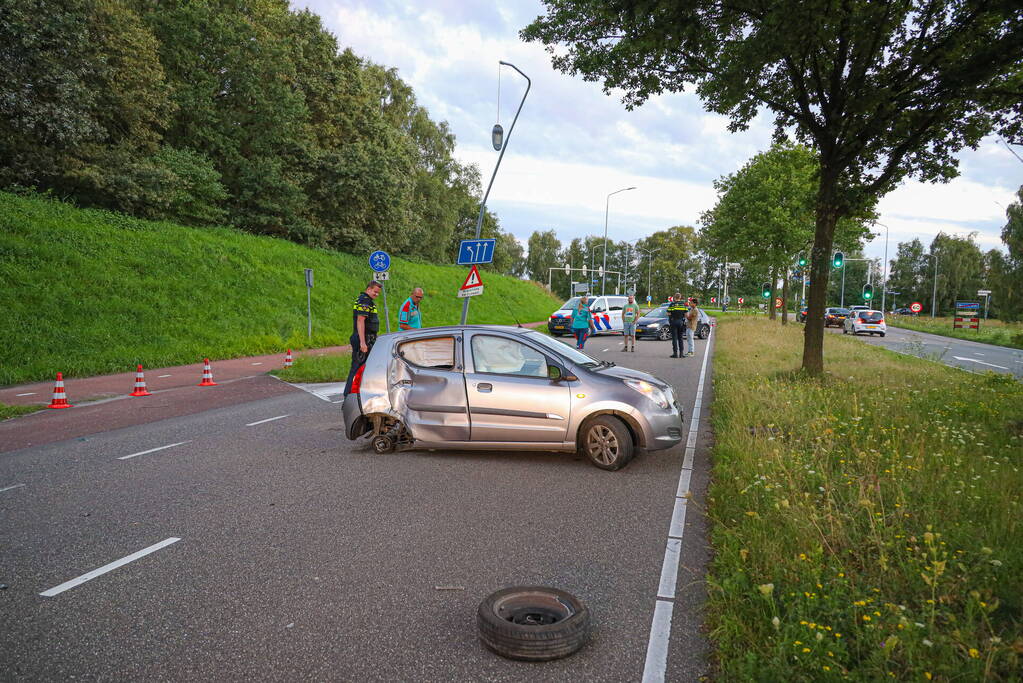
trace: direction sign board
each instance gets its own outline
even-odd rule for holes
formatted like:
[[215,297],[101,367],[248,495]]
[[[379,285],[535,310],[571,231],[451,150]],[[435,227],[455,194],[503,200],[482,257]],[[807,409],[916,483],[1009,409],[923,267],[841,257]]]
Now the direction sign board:
[[921,312],[923,308],[922,304],[919,302],[912,302],[909,307],[911,311],[916,314]]
[[990,296],[991,292],[991,290],[978,290],[977,295],[980,296]]
[[483,294],[484,288],[477,266],[474,264],[458,292],[457,296],[460,298],[475,296]]
[[744,303],[744,298],[742,297],[738,297],[738,304],[740,304],[740,305]]
[[382,271],[374,273],[374,280],[381,282],[389,280],[389,271]]
[[390,262],[390,257],[388,253],[384,251],[379,250],[372,253],[369,258],[369,264],[374,271],[378,273],[389,270]]
[[955,308],[956,310],[971,311],[980,311],[980,303],[976,302],[956,301]]
[[469,265],[489,263],[493,261],[496,239],[476,239],[472,240],[461,240],[457,262],[458,265]]

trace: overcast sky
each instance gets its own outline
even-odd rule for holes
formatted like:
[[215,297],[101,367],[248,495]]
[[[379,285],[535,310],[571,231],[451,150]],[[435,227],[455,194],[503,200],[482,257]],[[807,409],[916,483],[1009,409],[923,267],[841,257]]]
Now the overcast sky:
[[[535,229],[554,229],[563,243],[586,234],[603,234],[606,195],[622,187],[637,186],[610,199],[609,237],[615,240],[633,240],[677,224],[696,225],[700,214],[715,204],[714,179],[737,170],[752,156],[770,145],[770,118],[762,115],[747,132],[728,133],[726,118],[705,112],[697,96],[689,94],[656,97],[630,113],[616,96],[603,94],[600,83],[590,83],[555,72],[542,45],[522,43],[517,33],[543,11],[540,0],[511,0],[501,3],[464,0],[293,0],[294,6],[314,10],[344,46],[379,64],[396,68],[434,120],[448,120],[458,140],[456,155],[464,161],[477,163],[487,184],[499,154],[490,147],[490,131],[498,116],[498,59],[513,63],[532,79],[532,85],[487,204],[499,217],[503,227],[524,242]],[[908,182],[880,202],[880,221],[890,227],[889,259],[899,242],[918,237],[926,244],[939,232],[962,234],[976,231],[980,248],[1003,247],[999,236],[1007,207],[1023,180],[1023,165],[995,138],[986,139],[977,151],[967,150],[961,155],[961,176],[947,185]],[[500,120],[507,133],[526,82],[507,66],[500,73]],[[883,256],[884,230],[867,248],[869,256]]]

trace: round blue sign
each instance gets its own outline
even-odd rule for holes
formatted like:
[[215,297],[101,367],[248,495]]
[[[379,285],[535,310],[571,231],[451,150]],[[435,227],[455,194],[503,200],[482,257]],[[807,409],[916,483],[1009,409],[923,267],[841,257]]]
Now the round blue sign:
[[390,265],[390,257],[387,252],[378,250],[372,253],[369,258],[369,263],[372,269],[376,272],[383,272],[388,270]]

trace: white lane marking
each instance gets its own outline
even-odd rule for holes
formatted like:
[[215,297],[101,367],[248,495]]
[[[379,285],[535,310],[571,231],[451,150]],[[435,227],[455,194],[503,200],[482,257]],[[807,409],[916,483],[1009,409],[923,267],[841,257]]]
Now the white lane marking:
[[254,366],[262,365],[264,363],[260,362],[254,362],[250,364]]
[[656,600],[647,651],[642,682],[647,683],[659,683],[664,681],[667,661],[667,650],[670,637],[673,603],[662,600]]
[[975,355],[979,355],[982,356],[986,355],[986,354],[979,352],[975,352],[974,351]]
[[607,348],[606,348],[602,350],[602,352],[606,352],[610,350]]
[[165,374],[163,375],[159,375],[158,378],[163,378],[170,377],[173,375],[169,374]]
[[[289,384],[315,396],[327,402],[336,403],[343,402],[334,400],[336,398],[344,395],[345,382],[339,382],[337,383],[318,383],[312,384],[290,383]],[[273,378],[277,375],[269,375]],[[285,381],[277,378],[280,381]]]
[[24,393],[16,394],[16,397],[22,397],[34,395],[37,393],[35,392],[26,392],[28,393]]
[[1008,370],[1008,368],[1003,366],[998,365],[975,359],[966,357],[952,356],[956,359],[962,361],[966,361],[980,364],[1005,370]]
[[116,459],[124,460],[151,453],[171,448],[177,446],[189,443],[192,440],[186,440],[188,441],[174,443],[167,445],[119,457]]
[[691,468],[687,469],[684,465],[680,476],[676,494],[676,498],[685,498],[690,489],[691,475],[692,473]]
[[182,539],[175,537],[171,537],[137,552],[103,566],[41,593],[42,597],[53,597],[61,593],[91,580],[176,542]]
[[[680,558],[687,498],[676,496],[668,542],[662,567],[661,578],[649,637],[642,681],[646,683],[662,683],[665,679],[669,643],[670,643],[673,603],[664,600],[659,596],[668,595],[674,598],[678,566]],[[708,360],[710,355],[712,337],[708,336],[707,343],[704,347],[704,354],[694,403],[686,449],[686,458],[683,463],[677,494],[682,490],[683,479],[688,491],[690,475],[684,474],[692,469],[692,459],[690,452],[695,453],[695,439],[698,433],[702,400]],[[679,552],[671,558],[675,561],[672,569],[665,566],[669,561],[672,540],[678,542]],[[665,585],[665,571],[674,572],[675,579],[669,587]]]
[[244,425],[250,427],[269,422],[285,418],[290,416],[290,414],[283,415],[274,417],[261,420],[251,423]]
[[681,539],[668,539],[663,561],[657,598],[674,599],[681,549]]
[[0,488],[0,492],[4,492],[10,490],[25,486],[25,484],[16,484],[4,488]]

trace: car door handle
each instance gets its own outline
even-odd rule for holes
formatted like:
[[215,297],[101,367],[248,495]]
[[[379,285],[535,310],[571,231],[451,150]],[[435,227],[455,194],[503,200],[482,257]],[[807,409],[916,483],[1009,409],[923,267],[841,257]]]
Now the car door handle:
[[493,388],[491,383],[478,383],[477,386],[477,390],[482,393],[487,393],[491,392]]

